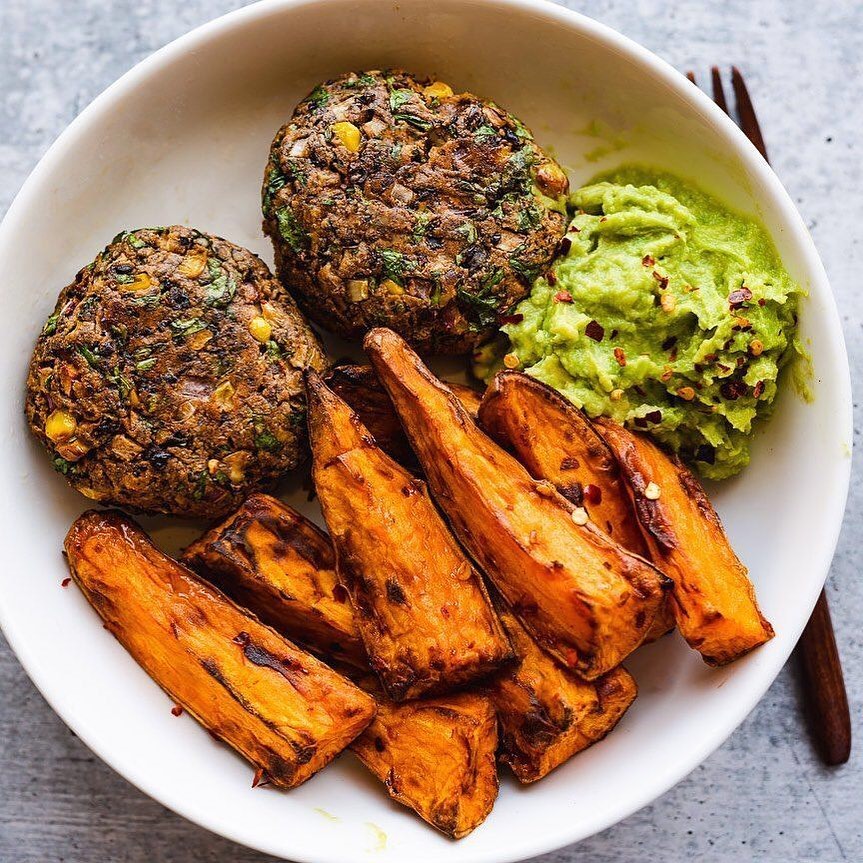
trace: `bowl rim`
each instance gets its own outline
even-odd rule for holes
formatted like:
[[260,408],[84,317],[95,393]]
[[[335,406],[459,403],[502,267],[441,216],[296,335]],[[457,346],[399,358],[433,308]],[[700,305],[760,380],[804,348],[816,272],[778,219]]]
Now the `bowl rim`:
[[[831,345],[826,347],[824,363],[835,382],[839,412],[833,417],[838,428],[842,429],[849,448],[853,445],[852,395],[849,364],[839,313],[825,270],[805,223],[777,176],[736,124],[702,91],[658,55],[605,24],[548,0],[455,0],[477,6],[506,7],[544,17],[614,49],[647,68],[701,114],[763,184],[772,205],[777,207],[791,230],[790,240],[802,253],[805,270],[810,274],[810,292],[822,300],[824,321],[832,331]],[[841,483],[829,500],[820,502],[829,509],[830,534],[822,536],[820,575],[813,579],[806,596],[800,598],[798,624],[786,638],[786,648],[771,655],[748,699],[729,710],[723,724],[707,739],[699,740],[679,763],[651,785],[633,794],[623,810],[599,817],[576,829],[564,824],[556,831],[530,838],[504,851],[482,850],[461,846],[457,856],[464,863],[508,863],[547,853],[607,829],[665,794],[719,748],[755,707],[780,672],[806,624],[828,574],[841,530],[853,465],[849,455]],[[52,143],[22,185],[0,225],[0,256],[43,176],[53,171],[95,118],[108,111],[129,91],[141,86],[160,69],[211,41],[258,18],[288,14],[291,10],[314,5],[328,5],[340,0],[259,0],[197,26],[144,58],[95,97]],[[285,852],[264,838],[222,823],[166,784],[154,785],[143,770],[118,767],[108,747],[103,747],[97,735],[54,690],[50,673],[41,668],[0,597],[0,628],[28,676],[54,711],[91,751],[138,789],[181,816],[211,832],[255,850],[281,857]],[[290,852],[292,859],[306,863],[349,863],[350,852],[326,853],[299,848]],[[419,3],[423,0],[402,0],[403,5]]]

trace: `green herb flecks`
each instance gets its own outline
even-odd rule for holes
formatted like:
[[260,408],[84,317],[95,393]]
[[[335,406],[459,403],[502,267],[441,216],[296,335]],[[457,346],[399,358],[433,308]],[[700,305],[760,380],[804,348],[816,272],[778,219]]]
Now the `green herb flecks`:
[[345,82],[344,85],[347,88],[366,88],[372,86],[377,82],[374,76],[364,73],[356,78]]
[[467,246],[472,246],[477,240],[477,236],[478,236],[476,227],[473,222],[467,221],[460,225],[455,231],[463,236],[464,236]]
[[480,141],[486,140],[497,137],[497,130],[490,125],[484,124],[477,129],[474,133],[475,138]]
[[421,238],[425,236],[427,231],[428,226],[432,218],[432,215],[426,211],[417,212],[412,234],[414,240],[418,242]]
[[526,282],[531,285],[539,275],[542,269],[541,265],[524,261],[519,254],[524,252],[524,247],[518,247],[509,258],[509,263],[512,270]]
[[77,349],[79,354],[80,354],[91,368],[98,369],[99,365],[99,358],[92,348],[85,345],[79,345]]
[[75,472],[75,468],[74,464],[59,456],[56,456],[52,461],[52,465],[55,471],[65,476]]
[[316,107],[314,108],[320,109],[328,103],[330,96],[326,89],[322,86],[318,84],[306,99],[305,101]]
[[458,286],[456,292],[457,302],[468,321],[470,330],[475,332],[491,328],[497,325],[498,317],[498,300],[491,291],[492,284],[483,283],[477,291],[470,291]]
[[400,112],[393,115],[394,116],[394,120],[404,122],[423,132],[427,131],[432,128],[432,122],[412,113],[404,112]]
[[518,230],[521,232],[527,232],[539,228],[542,224],[544,213],[544,209],[536,203],[530,203],[518,213]]
[[118,366],[115,366],[113,370],[106,378],[117,388],[121,400],[126,400],[133,387],[132,382],[122,374]]
[[294,253],[301,253],[308,245],[308,236],[303,228],[299,223],[291,210],[287,207],[282,207],[277,210],[275,215],[277,220],[279,232],[281,236],[288,244]]
[[182,338],[187,337],[206,328],[205,322],[199,318],[192,318],[188,319],[181,319],[172,321],[168,324],[175,338]]
[[130,284],[135,281],[135,277],[130,274],[119,273],[115,273],[114,276],[116,282],[120,284]]
[[380,258],[384,277],[390,279],[397,284],[401,286],[404,273],[413,269],[414,265],[412,261],[403,254],[395,250],[389,249],[383,249],[378,252]]
[[261,425],[256,431],[254,441],[257,448],[269,452],[274,453],[281,450],[282,444],[274,434]]
[[151,357],[137,362],[135,366],[136,370],[141,371],[146,371],[154,367],[158,359],[154,357]]
[[60,316],[59,312],[54,312],[47,320],[41,332],[42,336],[48,336],[52,335],[56,332],[58,320]]
[[406,89],[395,89],[390,92],[389,103],[391,110],[395,113],[412,99],[413,95],[413,91]]
[[198,475],[194,490],[193,491],[193,496],[194,500],[198,501],[202,500],[206,492],[206,490],[209,479],[208,475],[206,471],[201,471]]
[[270,163],[263,195],[262,205],[262,209],[264,216],[268,216],[273,197],[287,182],[287,178],[278,166],[274,163]]
[[207,305],[224,307],[229,304],[236,292],[236,283],[232,276],[228,275],[219,261],[213,257],[207,259],[207,268],[210,281],[205,290],[204,301]]
[[282,354],[282,350],[279,344],[275,340],[271,339],[266,342],[265,351],[266,356],[273,360],[281,359]]

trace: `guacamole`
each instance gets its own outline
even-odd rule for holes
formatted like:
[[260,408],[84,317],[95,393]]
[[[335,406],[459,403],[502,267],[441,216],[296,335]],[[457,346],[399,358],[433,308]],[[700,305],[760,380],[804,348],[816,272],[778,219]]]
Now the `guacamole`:
[[[719,479],[734,475],[749,463],[749,440],[755,419],[769,414],[776,393],[778,372],[800,348],[796,338],[798,287],[789,277],[762,225],[734,212],[689,182],[668,174],[631,166],[600,177],[571,195],[572,218],[560,255],[549,273],[535,281],[530,296],[519,304],[502,329],[509,340],[503,365],[519,368],[562,392],[591,416],[607,415],[635,429],[649,432],[695,465],[706,478]],[[477,356],[477,373],[486,378],[500,365],[489,350]]]

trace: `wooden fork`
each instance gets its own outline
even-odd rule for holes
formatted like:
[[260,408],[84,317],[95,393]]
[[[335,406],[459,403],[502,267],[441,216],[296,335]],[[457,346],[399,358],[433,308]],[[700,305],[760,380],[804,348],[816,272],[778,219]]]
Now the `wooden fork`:
[[[849,759],[851,747],[851,723],[846,691],[826,594],[822,589],[811,616],[795,649],[802,675],[804,706],[811,735],[822,760],[828,765],[841,765]],[[763,157],[768,162],[766,147],[750,96],[741,73],[736,66],[731,68],[731,82],[735,98],[735,113],[729,110],[719,69],[714,65],[711,70],[712,96],[715,103],[736,122]],[[691,70],[686,75],[692,83],[696,84],[695,74]]]

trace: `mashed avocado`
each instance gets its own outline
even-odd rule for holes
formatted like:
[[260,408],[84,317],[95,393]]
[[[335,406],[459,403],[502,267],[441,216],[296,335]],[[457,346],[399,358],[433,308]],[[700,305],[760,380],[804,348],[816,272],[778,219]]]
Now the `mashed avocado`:
[[[631,166],[600,177],[570,196],[574,214],[560,256],[548,275],[539,279],[503,330],[511,341],[505,365],[518,367],[562,392],[591,416],[603,415],[650,433],[695,464],[704,476],[718,480],[735,474],[749,463],[749,439],[755,418],[769,414],[777,389],[778,372],[800,348],[796,340],[798,286],[790,279],[762,225],[732,211],[694,185],[671,175]],[[477,358],[477,373],[487,378],[498,365],[488,350]]]

